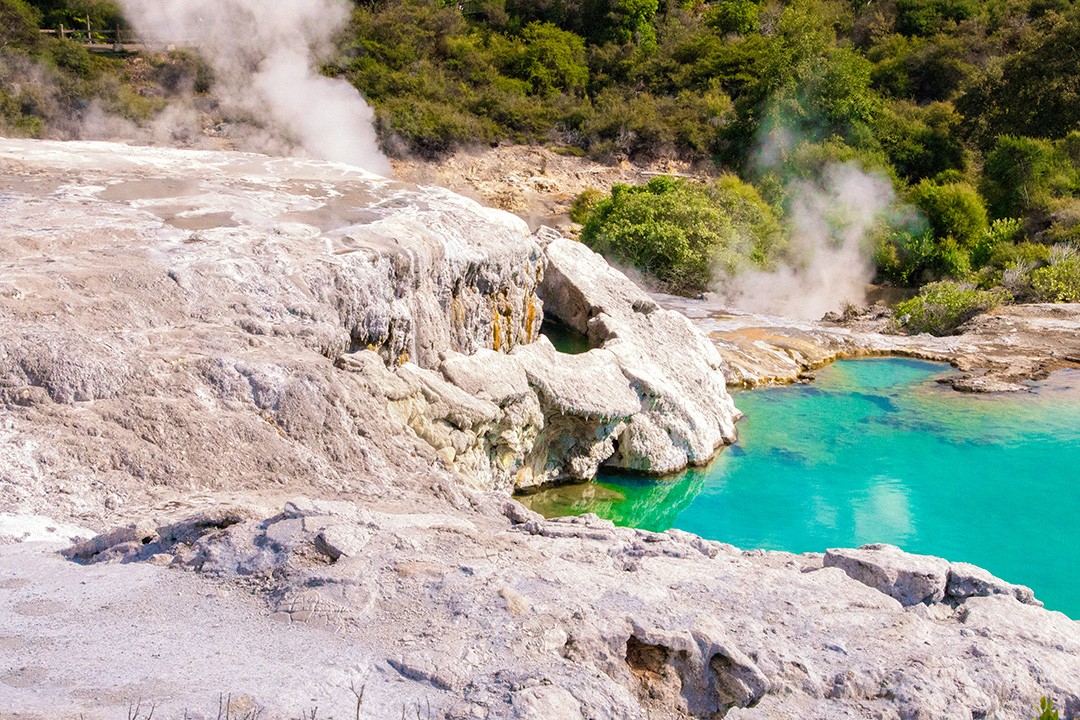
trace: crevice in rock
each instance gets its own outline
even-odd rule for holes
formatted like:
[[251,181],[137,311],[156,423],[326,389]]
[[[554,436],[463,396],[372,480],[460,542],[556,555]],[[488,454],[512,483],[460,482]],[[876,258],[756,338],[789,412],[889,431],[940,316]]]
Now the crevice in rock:
[[627,639],[626,652],[626,661],[634,677],[638,680],[642,696],[647,699],[666,703],[678,701],[682,688],[682,680],[671,665],[673,650],[663,645],[647,643],[632,635]]
[[756,706],[768,689],[766,680],[757,668],[739,661],[728,655],[719,652],[710,658],[709,667],[716,677],[714,686],[719,702],[721,717],[734,707],[744,708]]

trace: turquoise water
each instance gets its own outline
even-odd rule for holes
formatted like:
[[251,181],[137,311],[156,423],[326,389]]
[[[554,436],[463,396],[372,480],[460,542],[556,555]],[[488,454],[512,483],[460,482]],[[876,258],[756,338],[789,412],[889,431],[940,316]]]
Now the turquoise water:
[[748,391],[736,395],[736,404],[747,416],[739,425],[740,439],[707,468],[692,470],[664,483],[615,474],[603,477],[603,482],[551,490],[525,499],[532,507],[548,515],[593,512],[622,524],[660,531],[673,526],[744,548],[764,548],[799,552],[885,541],[909,550],[974,563],[1007,580],[1031,586],[1046,606],[1080,620],[1080,371],[1061,371],[1029,393],[977,397],[958,393],[934,381],[952,371],[943,365],[900,359],[841,361],[818,372],[814,384]]
[[540,332],[547,337],[558,351],[567,354],[581,354],[591,349],[588,339],[585,335],[553,319],[545,317]]

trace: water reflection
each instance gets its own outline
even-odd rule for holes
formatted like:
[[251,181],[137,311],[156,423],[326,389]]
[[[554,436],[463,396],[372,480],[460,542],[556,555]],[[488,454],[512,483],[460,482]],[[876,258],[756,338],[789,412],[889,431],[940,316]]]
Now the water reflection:
[[895,479],[879,476],[872,480],[862,496],[853,500],[852,507],[854,534],[859,544],[884,541],[902,546],[914,533],[914,523],[910,506],[909,493],[903,483]]
[[620,478],[619,485],[597,482],[560,486],[517,498],[526,506],[548,517],[593,513],[622,525],[663,532],[673,526],[678,515],[690,505],[703,489],[707,473],[703,470],[691,470],[670,481],[659,481],[640,478]]

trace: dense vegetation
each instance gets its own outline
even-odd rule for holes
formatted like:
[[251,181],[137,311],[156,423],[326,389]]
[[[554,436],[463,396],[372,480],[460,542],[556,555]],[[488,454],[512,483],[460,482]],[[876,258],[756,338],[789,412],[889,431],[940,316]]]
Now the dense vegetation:
[[727,175],[709,184],[699,184],[661,176],[642,186],[615,185],[610,197],[599,201],[586,220],[581,238],[594,248],[649,273],[669,287],[685,290],[705,290],[717,269],[733,274],[748,264],[767,268],[784,242],[781,227],[772,208],[763,201],[755,188],[732,175]]
[[[104,33],[124,24],[116,4],[105,0],[0,0],[0,135],[71,138],[79,136],[95,113],[139,124],[150,119],[167,105],[171,97],[195,86],[197,77],[206,71],[190,53],[174,53],[141,61],[88,52],[86,41],[103,42]],[[56,29],[63,25],[68,38],[41,33],[40,29]]]
[[[475,141],[545,142],[602,159],[676,157],[736,173],[757,187],[778,215],[785,213],[785,187],[794,178],[813,178],[832,162],[852,162],[890,177],[901,199],[920,212],[881,229],[874,240],[880,281],[916,287],[943,279],[964,283],[997,299],[1056,300],[1078,298],[1077,261],[1070,250],[1080,245],[1080,7],[1070,0],[711,0],[477,0],[458,4],[428,0],[378,0],[358,5],[339,61],[332,67],[363,91],[377,109],[381,132],[392,148],[434,157]],[[618,188],[587,222],[583,238],[601,250],[635,264],[683,292],[701,289],[711,266],[767,262],[759,246],[728,241],[733,226],[715,187],[652,184],[643,189]]]
[[[1018,300],[1066,300],[1080,297],[1080,121],[1080,5],[1073,0],[434,0],[356,0],[352,20],[324,72],[346,78],[375,106],[380,135],[388,152],[437,157],[474,143],[543,142],[562,152],[590,155],[601,160],[679,158],[696,163],[711,176],[731,172],[754,187],[736,186],[734,177],[696,188],[684,183],[620,190],[598,206],[585,238],[689,291],[698,288],[707,265],[765,264],[784,242],[769,235],[769,248],[730,239],[739,222],[722,200],[735,190],[782,226],[792,180],[815,181],[831,164],[848,162],[890,178],[899,198],[920,212],[882,227],[874,239],[880,281],[915,287],[942,280],[968,283],[977,290],[1001,289]],[[105,0],[0,0],[0,123],[5,131],[38,136],[94,101],[135,121],[154,113],[164,95],[118,60],[89,56],[76,44],[38,35],[37,26],[118,23],[115,6]],[[195,72],[176,57],[150,69],[166,78]],[[28,63],[47,83],[26,82]]]

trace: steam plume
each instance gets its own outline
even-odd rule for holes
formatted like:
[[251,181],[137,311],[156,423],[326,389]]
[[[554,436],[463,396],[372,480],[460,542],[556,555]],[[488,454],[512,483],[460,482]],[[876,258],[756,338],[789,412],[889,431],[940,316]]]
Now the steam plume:
[[[790,245],[781,265],[772,271],[749,270],[735,276],[718,277],[714,283],[716,292],[731,306],[750,312],[774,314],[801,319],[818,319],[827,312],[837,310],[849,302],[859,304],[864,303],[866,286],[873,278],[872,248],[867,246],[869,233],[895,207],[897,199],[890,180],[884,174],[867,172],[855,162],[829,164],[814,180],[788,178],[785,184],[789,202],[787,220]],[[790,156],[802,139],[787,126],[778,124],[770,128],[758,150],[757,163],[760,169],[784,172],[784,158]]]
[[183,44],[198,49],[215,73],[215,95],[228,111],[247,115],[264,129],[240,139],[243,148],[276,154],[305,154],[318,159],[349,163],[382,175],[390,175],[390,165],[378,148],[371,110],[354,87],[344,81],[321,76],[313,68],[329,55],[333,39],[348,20],[350,4],[345,0],[289,0],[281,3],[254,0],[121,0],[127,18],[146,42]]
[[828,166],[818,181],[795,181],[787,186],[791,201],[788,219],[790,244],[786,262],[772,271],[750,271],[719,281],[718,291],[731,305],[750,312],[767,313],[802,319],[818,319],[827,312],[839,309],[845,302],[860,303],[865,300],[865,287],[873,279],[874,269],[870,250],[866,246],[867,234],[896,200],[890,181],[886,177],[867,173],[854,163]]

